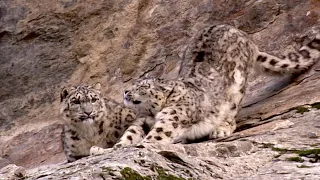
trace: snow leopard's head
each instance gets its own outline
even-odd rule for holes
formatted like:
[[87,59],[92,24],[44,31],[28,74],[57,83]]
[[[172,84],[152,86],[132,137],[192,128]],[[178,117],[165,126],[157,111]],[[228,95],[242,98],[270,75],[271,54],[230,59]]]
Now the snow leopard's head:
[[62,116],[66,121],[73,122],[80,122],[91,123],[95,121],[100,119],[103,115],[106,109],[104,100],[100,92],[101,85],[98,83],[91,86],[82,85],[78,86],[75,86],[69,89],[65,88],[62,89],[60,96],[61,97],[60,112]]
[[154,79],[146,79],[135,83],[129,88],[124,92],[124,103],[126,106],[135,110],[141,115],[141,114],[146,115],[154,115],[158,112],[161,111],[167,98],[169,89],[166,87],[162,80],[153,78]]

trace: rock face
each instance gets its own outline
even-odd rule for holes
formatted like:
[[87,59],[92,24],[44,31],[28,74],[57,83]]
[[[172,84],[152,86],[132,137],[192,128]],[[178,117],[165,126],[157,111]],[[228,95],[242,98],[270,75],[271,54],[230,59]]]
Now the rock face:
[[[146,76],[157,76],[167,78],[176,77],[183,53],[191,37],[203,26],[222,22],[231,24],[250,34],[261,50],[278,55],[284,50],[293,49],[306,37],[312,37],[320,28],[320,0],[264,0],[260,1],[244,0],[233,1],[221,0],[160,1],[144,0],[133,1],[123,0],[97,0],[93,1],[79,0],[44,1],[32,0],[1,0],[0,5],[0,99],[0,168],[10,164],[31,168],[41,165],[63,162],[65,159],[61,148],[60,139],[59,96],[61,87],[75,84],[100,82],[103,86],[103,93],[120,101],[123,90],[136,79]],[[245,139],[253,148],[235,155],[228,154],[222,157],[217,153],[206,155],[200,151],[216,144],[212,143],[200,143],[196,145],[176,145],[177,148],[193,149],[197,156],[186,151],[178,152],[165,146],[156,148],[131,148],[108,153],[102,156],[84,159],[71,164],[57,165],[48,170],[39,169],[26,171],[28,177],[74,177],[78,176],[91,177],[88,173],[102,178],[116,172],[116,177],[127,176],[120,173],[137,171],[142,177],[150,175],[152,177],[170,175],[177,177],[201,179],[220,178],[245,179],[296,178],[303,177],[310,178],[319,177],[319,169],[320,127],[319,123],[320,83],[319,62],[308,72],[296,78],[286,77],[268,77],[252,74],[246,96],[243,102],[243,107],[238,117],[239,131],[245,129],[224,140],[232,144]],[[145,162],[151,162],[144,167],[136,161],[139,153],[147,154]],[[280,156],[276,158],[272,155],[281,152]],[[287,161],[291,158],[301,162]],[[156,159],[161,165],[154,164]],[[62,176],[61,171],[68,171]],[[92,172],[88,166],[94,167]],[[127,165],[131,168],[124,170]],[[186,169],[193,175],[187,174]]]

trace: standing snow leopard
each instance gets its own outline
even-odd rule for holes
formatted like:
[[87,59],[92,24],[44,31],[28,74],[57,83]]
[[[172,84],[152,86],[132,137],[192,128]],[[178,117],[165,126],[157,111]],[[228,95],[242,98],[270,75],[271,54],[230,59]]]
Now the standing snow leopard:
[[[306,45],[301,47],[298,51],[284,53],[286,56],[278,57],[259,51],[258,47],[251,41],[247,34],[229,25],[215,25],[206,28],[197,36],[193,39],[192,43],[187,50],[185,58],[182,64],[178,80],[147,79],[136,83],[124,93],[124,103],[129,107],[136,110],[139,117],[149,117],[140,122],[135,122],[125,133],[114,147],[120,147],[132,144],[141,141],[141,136],[145,137],[141,142],[150,142],[171,143],[186,142],[208,136],[210,138],[224,137],[230,135],[236,128],[236,124],[235,117],[239,109],[239,105],[244,95],[248,74],[254,67],[264,72],[283,74],[288,74],[299,73],[309,68],[319,60],[320,56],[320,33],[314,39]],[[149,132],[141,131],[150,128]]]
[[93,146],[98,146],[104,148],[110,148],[117,142],[127,128],[135,121],[136,117],[135,113],[130,109],[125,107],[110,99],[102,97],[100,90],[101,86],[99,83],[92,86],[86,86],[82,85],[73,87],[70,89],[63,89],[61,93],[61,98],[60,113],[64,120],[63,131],[61,136],[63,144],[63,148],[68,161],[68,162],[72,162],[76,160],[89,155],[90,148]]

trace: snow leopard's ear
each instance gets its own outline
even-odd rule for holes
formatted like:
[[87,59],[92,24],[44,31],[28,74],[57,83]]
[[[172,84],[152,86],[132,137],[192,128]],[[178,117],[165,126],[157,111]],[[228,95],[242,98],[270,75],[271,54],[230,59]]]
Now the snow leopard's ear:
[[64,87],[61,88],[60,97],[60,102],[64,102],[62,101],[69,95],[69,91],[68,88]]
[[97,90],[100,90],[101,88],[101,83],[97,82],[97,83],[92,84],[92,87]]

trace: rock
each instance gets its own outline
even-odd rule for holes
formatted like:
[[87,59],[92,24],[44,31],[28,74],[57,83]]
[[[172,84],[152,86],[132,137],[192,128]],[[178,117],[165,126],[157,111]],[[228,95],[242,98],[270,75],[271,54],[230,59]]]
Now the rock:
[[[56,179],[68,178],[93,179],[118,179],[116,178],[139,179],[132,177],[147,178],[153,178],[168,177],[180,179],[188,179],[186,178],[198,179],[233,178],[237,176],[235,172],[242,174],[261,166],[265,162],[258,159],[261,155],[265,156],[265,160],[272,157],[273,152],[266,151],[258,153],[254,152],[254,146],[249,142],[234,142],[230,143],[223,143],[219,144],[211,143],[202,143],[193,145],[192,153],[197,155],[186,154],[183,152],[190,151],[189,145],[174,145],[174,148],[170,145],[157,145],[156,149],[149,148],[137,148],[133,147],[120,149],[101,156],[98,156],[82,159],[73,163],[56,165],[47,167],[32,169],[28,171],[27,176],[31,179],[47,179],[51,178]],[[210,151],[219,151],[218,149],[224,147],[229,150],[232,146],[234,151],[240,152],[233,161],[228,161],[227,157],[231,155],[227,152],[222,156],[216,156]],[[249,154],[254,162],[247,164],[240,163],[242,161],[249,161]],[[171,150],[175,148],[180,149],[181,151]],[[243,146],[249,146],[249,148],[240,148]],[[157,148],[161,146],[161,151]],[[233,173],[224,173],[228,171]]]
[[263,179],[284,179],[289,178],[298,179],[304,177],[308,179],[317,179],[319,176],[320,165],[318,157],[320,151],[318,139],[311,139],[307,136],[308,132],[316,130],[315,122],[311,117],[320,118],[320,112],[316,110],[311,110],[304,116],[291,118],[291,122],[280,120],[275,120],[266,124],[261,128],[258,126],[251,129],[254,133],[248,134],[248,137],[241,137],[237,140],[233,140],[229,142],[205,142],[185,145],[179,144],[170,145],[158,144],[142,144],[135,147],[122,148],[117,150],[107,149],[103,155],[87,157],[68,164],[59,164],[48,166],[44,166],[27,170],[26,176],[31,179],[47,179],[51,178],[56,179],[70,178],[79,179],[119,179],[124,178],[143,179],[156,179],[162,177],[168,177],[180,179]]
[[61,153],[62,149],[60,139],[60,135],[62,130],[61,125],[57,124],[53,124],[42,128],[37,130],[35,129],[31,131],[18,135],[8,140],[11,143],[5,143],[6,140],[1,138],[0,143],[3,145],[0,147],[0,151],[2,154],[1,164],[3,168],[3,166],[14,163],[19,166],[23,166],[29,168],[45,164],[60,162],[65,161],[65,156]]
[[[209,142],[186,145],[131,148],[108,152],[101,156],[85,158],[71,164],[62,164],[65,160],[60,143],[60,125],[62,121],[59,117],[59,93],[61,87],[75,84],[101,82],[104,87],[102,92],[120,102],[123,90],[135,80],[142,77],[154,76],[173,78],[177,76],[184,51],[191,37],[205,25],[222,22],[232,24],[248,33],[260,49],[279,56],[284,50],[297,48],[304,38],[312,38],[316,31],[320,31],[320,2],[315,0],[267,0],[259,1],[245,0],[233,1],[191,0],[157,1],[141,0],[137,1],[111,0],[82,1],[78,0],[45,1],[41,3],[37,1],[1,0],[0,5],[0,100],[0,168],[12,164],[27,168],[26,177],[45,179],[49,177],[60,178],[64,177],[76,179],[81,177],[92,178],[126,177],[130,174],[140,178],[148,176],[156,177],[160,176],[201,179],[219,178],[230,179],[279,179],[304,177],[315,180],[318,176],[319,164],[317,159],[304,156],[300,156],[316,162],[298,162],[286,161],[285,157],[277,151],[295,157],[298,150],[310,150],[315,157],[320,146],[319,139],[319,93],[320,63],[316,64],[310,71],[298,77],[268,77],[250,74],[250,82],[238,118],[238,132],[230,137],[219,140],[228,142]],[[143,159],[147,165],[141,165],[139,153],[148,154]],[[56,163],[61,164],[43,166]]]
[[14,165],[16,164],[11,164],[9,165],[8,165],[0,169],[0,179],[12,180],[19,179],[24,179],[22,178],[26,177],[26,172],[25,168]]

